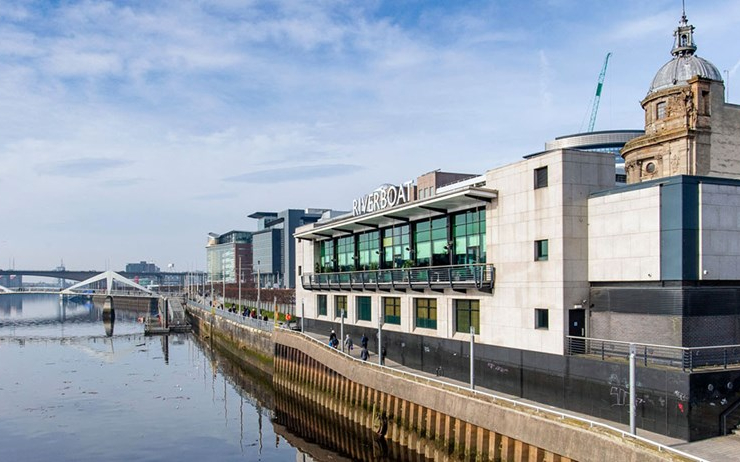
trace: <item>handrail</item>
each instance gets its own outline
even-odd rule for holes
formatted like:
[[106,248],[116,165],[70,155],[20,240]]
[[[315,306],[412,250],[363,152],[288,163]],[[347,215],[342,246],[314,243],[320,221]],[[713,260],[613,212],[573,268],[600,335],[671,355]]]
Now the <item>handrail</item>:
[[332,347],[304,332],[293,331],[286,328],[281,332],[299,335],[315,343],[321,347],[352,360],[370,367],[375,367],[384,372],[409,377],[418,382],[419,380],[432,384],[470,394],[477,395],[496,401],[503,401],[515,407],[522,407],[537,412],[551,415],[563,419],[572,419],[588,425],[590,428],[597,427],[617,434],[624,438],[630,438],[643,443],[653,448],[659,452],[668,452],[696,462],[710,462],[705,459],[692,455],[671,447],[637,435],[633,435],[627,431],[619,429],[610,425],[567,413],[561,412],[482,391],[465,387],[452,383],[402,370],[394,369],[388,366],[383,366],[372,362],[364,361]]

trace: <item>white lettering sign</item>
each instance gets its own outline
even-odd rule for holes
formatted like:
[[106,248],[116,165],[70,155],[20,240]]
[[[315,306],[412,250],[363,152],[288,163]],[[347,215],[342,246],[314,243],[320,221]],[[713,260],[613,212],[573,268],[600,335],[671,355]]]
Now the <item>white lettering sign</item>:
[[408,202],[412,196],[413,181],[407,181],[397,186],[391,185],[378,190],[354,200],[353,201],[353,216],[361,215],[397,206]]

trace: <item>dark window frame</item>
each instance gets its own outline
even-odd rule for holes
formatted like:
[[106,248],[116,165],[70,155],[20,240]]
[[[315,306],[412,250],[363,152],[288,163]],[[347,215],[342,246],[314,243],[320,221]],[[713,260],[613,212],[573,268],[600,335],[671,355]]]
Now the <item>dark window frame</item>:
[[534,325],[535,329],[545,330],[549,330],[549,309],[543,308],[535,308],[535,314]]
[[[455,332],[470,334],[470,326],[475,326],[475,334],[480,334],[480,300],[474,299],[454,299],[455,321]],[[463,324],[467,329],[462,328]]]
[[[420,328],[437,329],[437,313],[438,309],[437,304],[437,299],[433,298],[414,298],[415,314],[415,327]],[[420,313],[426,315],[420,317]]]
[[[358,321],[372,321],[372,297],[368,296],[356,296],[355,301],[356,302],[357,318]],[[367,299],[368,306],[362,306],[365,305],[359,301]],[[367,318],[364,317],[367,315]]]
[[[383,320],[384,324],[401,325],[401,297],[383,297],[382,301],[383,305]],[[389,315],[388,309],[391,309],[393,313]]]
[[[338,318],[342,317],[346,319],[348,315],[347,300],[347,295],[335,295],[334,298],[335,318]],[[344,316],[341,316],[341,311],[342,307],[344,310]]]
[[327,309],[328,299],[327,295],[323,294],[318,294],[317,297],[317,307],[318,315],[321,316],[327,316]]
[[534,189],[544,188],[548,186],[548,169],[547,165],[542,167],[536,168],[534,170]]
[[541,240],[534,240],[534,261],[549,261],[549,239],[543,239]]

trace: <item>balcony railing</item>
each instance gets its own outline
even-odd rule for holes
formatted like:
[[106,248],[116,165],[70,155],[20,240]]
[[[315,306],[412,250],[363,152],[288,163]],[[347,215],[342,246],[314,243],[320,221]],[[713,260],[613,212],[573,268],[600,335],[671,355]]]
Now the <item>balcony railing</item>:
[[458,265],[427,267],[384,269],[328,273],[303,274],[301,278],[303,288],[307,290],[367,290],[371,291],[410,290],[423,291],[424,289],[441,290],[447,288],[455,290],[476,289],[481,291],[490,292],[494,289],[495,269],[492,264],[469,264],[467,265]]

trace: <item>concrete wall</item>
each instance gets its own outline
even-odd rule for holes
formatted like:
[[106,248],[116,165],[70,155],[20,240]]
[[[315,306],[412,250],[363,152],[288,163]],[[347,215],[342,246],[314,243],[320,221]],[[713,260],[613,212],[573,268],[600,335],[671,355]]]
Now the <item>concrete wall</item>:
[[[412,381],[389,369],[380,369],[368,363],[347,360],[336,351],[313,342],[307,342],[297,334],[286,331],[276,331],[276,378],[285,377],[287,383],[293,382],[290,389],[296,390],[302,380],[312,385],[311,394],[322,400],[322,393],[385,413],[389,422],[395,421],[411,430],[421,430],[458,454],[476,455],[482,460],[493,460],[497,457],[506,460],[604,460],[639,461],[664,460],[664,455],[634,444],[630,440],[572,425],[558,418],[536,413],[459,388],[446,388],[418,378]],[[504,440],[506,454],[501,453]]]
[[588,280],[592,282],[607,281],[657,281],[661,279],[660,254],[661,244],[660,237],[660,189],[657,185],[649,188],[635,189],[589,198],[588,203]]

